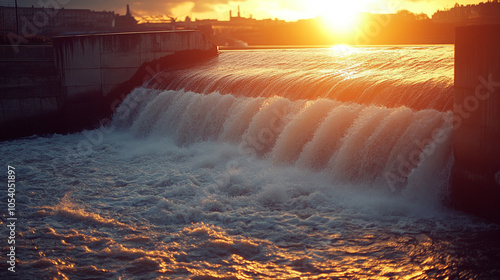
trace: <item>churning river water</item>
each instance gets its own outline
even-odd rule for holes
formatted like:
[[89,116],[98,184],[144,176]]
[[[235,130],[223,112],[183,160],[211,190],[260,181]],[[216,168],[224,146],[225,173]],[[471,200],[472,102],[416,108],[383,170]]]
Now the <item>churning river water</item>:
[[337,46],[329,49],[293,49],[222,51],[218,57],[192,67],[172,69],[156,76],[146,85],[133,90],[118,108],[110,125],[69,135],[34,136],[0,143],[0,151],[7,175],[7,164],[16,168],[16,273],[8,272],[7,190],[2,195],[1,279],[498,279],[500,275],[500,230],[498,226],[449,208],[449,179],[453,158],[451,150],[454,46],[350,47]]

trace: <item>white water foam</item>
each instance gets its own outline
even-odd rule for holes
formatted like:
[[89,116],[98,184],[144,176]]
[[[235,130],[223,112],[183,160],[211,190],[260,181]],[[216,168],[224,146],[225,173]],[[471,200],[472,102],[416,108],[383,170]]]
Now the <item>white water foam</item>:
[[338,184],[359,184],[390,192],[399,192],[412,197],[437,202],[446,196],[451,159],[451,131],[450,112],[444,113],[430,109],[415,111],[405,107],[393,108],[345,103],[324,99],[291,101],[282,97],[267,98],[237,97],[215,93],[207,94],[179,91],[158,91],[139,87],[131,93],[119,108],[114,118],[114,125],[129,129],[138,137],[164,137],[172,140],[178,146],[189,146],[195,143],[212,142],[229,143],[238,147],[238,153],[252,160],[258,158],[267,159],[277,166],[288,166],[305,169],[322,174]]

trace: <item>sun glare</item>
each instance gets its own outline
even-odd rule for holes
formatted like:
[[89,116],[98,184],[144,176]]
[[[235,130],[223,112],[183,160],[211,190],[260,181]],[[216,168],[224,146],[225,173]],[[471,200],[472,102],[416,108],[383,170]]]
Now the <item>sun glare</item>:
[[337,33],[347,33],[354,30],[357,25],[359,21],[359,16],[362,11],[363,13],[364,5],[363,1],[359,1],[351,0],[347,1],[343,0],[320,0],[312,2],[317,5],[314,7],[316,14],[322,18],[328,28]]

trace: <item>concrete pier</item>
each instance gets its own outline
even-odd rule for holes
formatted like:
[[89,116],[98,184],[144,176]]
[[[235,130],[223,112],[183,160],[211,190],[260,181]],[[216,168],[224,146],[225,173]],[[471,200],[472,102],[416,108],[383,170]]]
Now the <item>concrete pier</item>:
[[500,222],[500,25],[489,25],[487,26],[470,26],[457,28],[455,46],[455,81],[453,149],[455,161],[452,173],[452,201],[457,208]]
[[77,127],[93,128],[99,120],[110,115],[114,109],[132,89],[142,84],[153,77],[156,72],[184,63],[196,61],[217,55],[217,47],[211,42],[199,31],[162,31],[160,32],[144,32],[58,37],[54,38],[54,45],[56,57],[56,64],[61,77],[61,88],[64,99],[64,112],[66,124]]
[[[3,71],[0,113],[0,139],[31,135],[35,133],[64,133],[97,127],[102,119],[110,117],[116,107],[132,89],[149,80],[159,71],[189,63],[193,63],[217,55],[217,47],[199,31],[161,31],[150,32],[122,33],[55,37],[53,46],[23,47],[16,53],[10,45],[0,49],[0,61]],[[40,121],[46,115],[50,114],[51,118]]]

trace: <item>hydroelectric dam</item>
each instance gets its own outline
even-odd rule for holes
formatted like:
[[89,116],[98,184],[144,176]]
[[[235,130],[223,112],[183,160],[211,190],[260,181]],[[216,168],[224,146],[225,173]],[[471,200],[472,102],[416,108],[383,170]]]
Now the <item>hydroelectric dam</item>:
[[[91,129],[106,125],[115,109],[133,89],[145,83],[159,72],[182,64],[198,62],[218,55],[217,47],[198,31],[167,31],[163,32],[127,33],[55,37],[53,46],[0,46],[0,63],[2,67],[0,106],[0,139],[9,139],[37,134],[78,132],[83,129]],[[453,112],[453,147],[454,163],[451,176],[451,203],[457,208],[498,222],[500,215],[500,99],[500,26],[463,26],[456,31]]]

